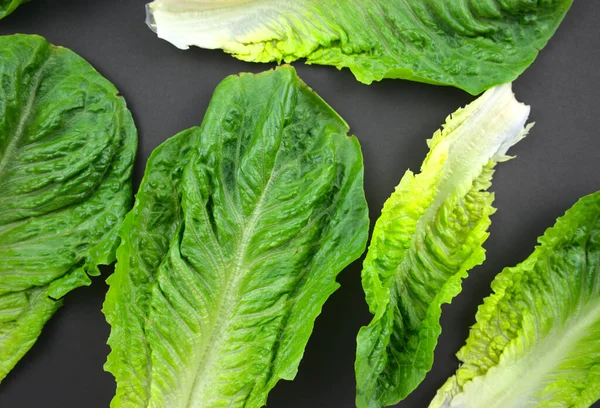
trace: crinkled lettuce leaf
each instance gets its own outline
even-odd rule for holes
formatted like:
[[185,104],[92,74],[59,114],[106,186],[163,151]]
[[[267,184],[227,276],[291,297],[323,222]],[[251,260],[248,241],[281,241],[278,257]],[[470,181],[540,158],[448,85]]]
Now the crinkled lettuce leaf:
[[293,380],[315,320],[327,298],[337,289],[336,275],[365,250],[368,231],[368,211],[363,189],[363,164],[358,140],[347,136],[348,125],[297,77],[292,67],[285,67],[258,75],[244,74],[227,78],[217,87],[201,128],[187,129],[164,143],[152,153],[133,210],[128,214],[121,230],[122,243],[117,253],[116,272],[108,280],[110,287],[103,310],[112,328],[109,341],[112,350],[105,368],[116,376],[117,390],[112,407],[259,407],[265,405],[268,392],[281,379]]
[[472,328],[466,344],[457,355],[463,364],[438,392],[430,407],[462,408],[497,407],[564,407],[587,408],[600,398],[600,191],[581,199],[539,239],[539,244],[529,258],[515,267],[504,269],[492,283],[493,294],[484,300],[477,313],[477,322]]
[[0,37],[0,381],[35,343],[45,323],[60,306],[62,297],[72,289],[90,283],[89,275],[99,275],[98,265],[113,263],[119,241],[117,230],[130,207],[132,199],[131,184],[132,167],[137,146],[137,133],[130,113],[115,87],[72,51],[52,45],[39,36],[17,35]]
[[1,19],[12,13],[18,6],[26,2],[31,1],[29,0],[0,0],[0,19]]
[[572,4],[572,0],[336,0],[155,0],[147,6],[147,23],[160,37],[183,49],[192,45],[211,49],[220,48],[242,60],[257,62],[282,61],[290,62],[305,57],[307,63],[349,68],[359,81],[367,84],[387,78],[399,78],[434,84],[455,86],[476,95],[496,85],[513,81],[530,65],[554,33]]
[[461,290],[461,282],[471,268],[483,262],[485,255],[482,245],[488,236],[491,215],[495,210],[492,206],[493,194],[488,192],[496,163],[507,159],[506,151],[528,133],[525,125],[529,112],[529,107],[517,102],[508,84],[492,89],[466,107],[455,112],[429,142],[430,151],[418,175],[407,171],[392,196],[388,199],[376,224],[363,268],[362,279],[367,302],[374,316],[370,324],[359,331],[357,342],[356,372],[358,408],[393,405],[404,398],[422,381],[432,365],[434,349],[441,330],[439,322],[442,304],[450,302]]

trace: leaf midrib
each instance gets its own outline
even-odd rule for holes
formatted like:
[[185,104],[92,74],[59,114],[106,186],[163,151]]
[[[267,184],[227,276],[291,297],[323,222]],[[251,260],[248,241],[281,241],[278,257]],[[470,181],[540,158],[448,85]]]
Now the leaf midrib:
[[267,194],[273,181],[281,171],[281,170],[271,173],[269,178],[245,228],[243,230],[242,237],[234,259],[234,268],[231,274],[231,280],[226,283],[226,288],[225,292],[219,299],[219,303],[218,312],[215,319],[212,321],[209,340],[204,345],[199,362],[202,362],[206,358],[203,364],[200,365],[195,374],[193,384],[187,400],[185,404],[185,408],[192,408],[196,407],[195,402],[203,399],[198,397],[205,393],[206,383],[206,374],[210,372],[215,362],[215,353],[210,353],[222,340],[229,322],[229,318],[237,302],[230,300],[238,298],[235,295],[239,290],[243,275],[244,263],[251,238],[251,235],[261,215]]

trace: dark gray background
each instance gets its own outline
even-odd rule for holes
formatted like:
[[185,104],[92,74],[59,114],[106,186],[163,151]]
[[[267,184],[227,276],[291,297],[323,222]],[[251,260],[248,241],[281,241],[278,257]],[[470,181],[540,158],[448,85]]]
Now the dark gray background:
[[[444,306],[442,318],[443,329],[432,370],[418,389],[397,407],[426,407],[440,385],[454,372],[458,364],[454,354],[466,339],[478,305],[490,293],[489,282],[505,266],[511,266],[526,258],[545,229],[580,197],[600,189],[600,118],[597,100],[600,96],[600,7],[591,0],[577,0],[556,34],[534,63],[513,85],[518,98],[532,106],[532,120],[537,123],[530,135],[511,150],[518,158],[499,166],[493,183],[498,211],[493,217],[485,265],[475,268],[464,284],[464,290],[451,305]],[[271,66],[240,62],[222,52],[197,49],[182,51],[157,38],[144,24],[144,0],[33,0],[0,22],[0,34],[27,33],[44,35],[52,43],[70,48],[88,60],[121,91],[133,113],[139,132],[139,151],[135,172],[135,190],[139,184],[148,155],[156,146],[179,131],[200,124],[215,86],[227,75],[245,71],[259,72]],[[447,115],[474,98],[459,90],[390,79],[370,86],[358,83],[348,70],[296,64],[300,76],[347,120],[362,144],[365,164],[366,192],[373,221],[378,217],[383,204],[408,167],[417,172],[427,152],[426,141],[443,122]],[[0,408],[107,408],[115,389],[113,378],[101,368],[109,350],[105,343],[110,330],[100,311],[106,289],[104,281],[112,267],[90,287],[78,289],[66,297],[65,304],[45,328],[39,340],[0,386]],[[355,389],[353,368],[356,332],[370,320],[360,284],[361,261],[357,261],[340,275],[341,289],[330,298],[318,319],[295,382],[281,381],[270,394],[268,407],[353,407]]]

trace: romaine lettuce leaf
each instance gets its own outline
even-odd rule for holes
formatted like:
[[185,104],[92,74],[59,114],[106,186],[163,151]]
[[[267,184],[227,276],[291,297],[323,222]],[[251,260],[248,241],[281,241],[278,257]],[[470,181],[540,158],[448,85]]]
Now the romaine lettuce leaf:
[[98,265],[113,263],[119,240],[117,230],[132,202],[131,181],[132,169],[137,143],[137,133],[130,113],[114,86],[100,75],[85,60],[65,48],[53,46],[39,36],[17,35],[0,37],[0,381],[35,342],[43,326],[61,304],[61,297],[74,288],[91,283],[88,275],[99,275]]
[[564,407],[587,408],[600,398],[600,191],[581,199],[539,239],[539,244],[529,258],[515,267],[505,269],[492,281],[493,294],[484,300],[477,313],[477,322],[472,328],[466,344],[457,355],[463,364],[438,392],[430,407],[492,408],[499,407]]
[[399,78],[435,84],[452,85],[476,95],[496,85],[512,81],[528,67],[553,34],[572,4],[571,0],[322,0],[155,0],[147,6],[147,23],[160,37],[183,49],[193,45],[211,49],[220,48],[240,59],[255,62],[284,61],[289,62],[305,57],[308,63],[350,68],[358,80],[367,84],[386,78]]
[[268,391],[281,379],[293,379],[314,323],[325,301],[337,289],[336,275],[365,250],[368,231],[368,211],[363,189],[363,164],[358,140],[347,137],[348,125],[297,77],[291,66],[258,75],[244,74],[227,78],[217,87],[201,128],[193,128],[172,137],[151,154],[135,205],[121,228],[122,243],[117,253],[116,272],[108,280],[110,287],[103,310],[112,328],[109,343],[112,349],[105,368],[116,376],[117,390],[112,407],[259,407],[265,404]]
[[385,204],[381,215],[376,223],[367,256],[364,263],[362,276],[367,302],[374,317],[370,324],[359,331],[357,342],[356,375],[357,381],[357,406],[361,408],[393,405],[408,395],[422,381],[432,365],[434,348],[441,330],[439,323],[442,303],[448,303],[461,291],[461,283],[468,270],[484,261],[485,255],[482,246],[488,235],[493,196],[488,190],[496,163],[507,159],[506,151],[528,133],[525,124],[530,108],[517,102],[508,84],[490,90],[465,108],[455,112],[429,142],[430,151],[418,175],[408,171]]
[[12,13],[18,6],[26,2],[31,1],[29,0],[0,0],[0,19],[1,19]]

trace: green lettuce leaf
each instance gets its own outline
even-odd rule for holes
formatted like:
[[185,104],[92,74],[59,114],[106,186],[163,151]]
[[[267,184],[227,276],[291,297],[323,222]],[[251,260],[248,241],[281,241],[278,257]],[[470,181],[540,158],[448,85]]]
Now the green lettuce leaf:
[[356,374],[358,407],[378,407],[392,405],[404,398],[422,381],[432,365],[434,349],[441,330],[439,323],[442,304],[450,302],[461,290],[461,282],[471,268],[483,262],[485,255],[482,245],[488,236],[493,196],[488,190],[496,163],[507,159],[506,151],[528,133],[525,124],[530,108],[517,102],[508,84],[490,90],[465,108],[455,112],[429,142],[430,151],[418,175],[408,171],[385,204],[381,216],[376,223],[362,274],[363,286],[373,319],[367,327],[361,328],[357,340]]
[[1,19],[12,13],[18,6],[26,2],[31,1],[29,0],[0,0],[0,19]]
[[305,57],[307,63],[349,68],[359,81],[367,84],[387,78],[399,78],[434,84],[455,86],[476,95],[496,85],[513,81],[530,65],[554,33],[572,4],[571,0],[266,0],[155,0],[147,6],[147,23],[160,37],[183,49],[192,45],[211,49],[220,48],[240,59],[255,62],[284,61],[289,62]]
[[121,228],[122,245],[118,248],[116,271],[108,280],[110,287],[103,310],[112,328],[109,343],[112,349],[105,368],[116,376],[117,390],[112,407],[259,407],[265,404],[268,392],[281,379],[293,380],[315,320],[327,298],[337,289],[336,275],[365,250],[368,231],[368,214],[363,188],[363,164],[358,140],[347,137],[348,125],[297,77],[292,67],[285,67],[258,75],[244,74],[227,78],[217,87],[201,128],[187,129],[164,143],[151,154],[135,205]]
[[600,191],[581,199],[539,239],[539,244],[529,258],[515,267],[507,268],[496,277],[492,284],[494,293],[484,300],[477,313],[477,322],[472,328],[466,344],[457,355],[463,364],[438,392],[430,407],[492,408],[497,407],[562,407],[587,408],[600,398]]
[[43,326],[61,304],[61,297],[74,288],[91,283],[88,275],[99,275],[98,265],[113,263],[119,241],[117,230],[130,207],[132,199],[131,184],[132,167],[137,146],[137,133],[130,113],[115,87],[72,51],[52,45],[39,36],[17,35],[0,37],[0,381],[35,342]]

